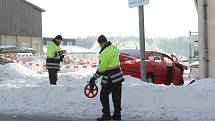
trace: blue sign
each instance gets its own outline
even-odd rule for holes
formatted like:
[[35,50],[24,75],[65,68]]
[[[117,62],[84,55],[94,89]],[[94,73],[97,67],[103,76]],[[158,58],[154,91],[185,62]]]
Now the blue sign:
[[140,5],[145,5],[149,3],[149,0],[128,0],[129,6],[130,8],[135,7],[142,6]]

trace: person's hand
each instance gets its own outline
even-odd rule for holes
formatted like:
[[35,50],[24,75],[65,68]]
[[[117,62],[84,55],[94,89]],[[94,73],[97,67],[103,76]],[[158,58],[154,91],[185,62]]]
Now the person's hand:
[[95,79],[96,81],[95,77],[92,77],[89,82],[90,86],[90,90],[93,90],[95,83]]
[[62,50],[62,51],[64,55],[68,52],[66,50]]
[[60,57],[60,61],[63,62],[64,55],[63,55],[61,56]]

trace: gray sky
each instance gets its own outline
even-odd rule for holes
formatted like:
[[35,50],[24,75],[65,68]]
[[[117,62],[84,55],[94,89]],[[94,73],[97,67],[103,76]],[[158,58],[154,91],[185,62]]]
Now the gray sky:
[[[81,37],[89,36],[93,35],[97,36],[103,34],[109,36],[128,36],[132,35],[139,36],[139,30],[138,9],[137,7],[133,8],[128,8],[128,0],[26,0],[46,10],[43,14],[43,36],[48,37],[52,37],[57,34],[61,34],[64,38]],[[189,31],[198,31],[198,26],[197,13],[194,5],[193,0],[149,0],[149,5],[144,6],[145,20],[145,31],[146,37],[166,37],[187,36]]]

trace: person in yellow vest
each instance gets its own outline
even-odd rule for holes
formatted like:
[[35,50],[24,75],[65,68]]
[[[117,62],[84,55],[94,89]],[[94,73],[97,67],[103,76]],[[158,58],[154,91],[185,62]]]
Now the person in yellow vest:
[[50,84],[53,85],[57,85],[58,76],[57,74],[59,70],[60,72],[60,62],[62,62],[64,57],[64,54],[66,54],[66,50],[61,50],[60,47],[59,47],[62,41],[63,40],[61,35],[57,35],[52,41],[48,43],[47,50],[46,69],[47,68],[49,75]]
[[[99,58],[99,64],[96,72],[89,82],[91,90],[95,84],[95,80],[101,77],[102,75],[101,85],[102,85],[100,93],[100,101],[103,107],[102,111],[103,113],[103,115],[99,118],[97,118],[97,121],[110,120],[121,120],[121,97],[122,87],[122,83],[124,80],[122,72],[120,67],[119,54],[118,49],[114,46],[112,44],[109,40],[108,42],[106,38],[104,35],[100,35],[98,38],[98,43],[100,44],[101,48],[98,58]],[[112,93],[112,99],[114,107],[114,113],[111,117],[110,115],[109,96],[110,93]]]

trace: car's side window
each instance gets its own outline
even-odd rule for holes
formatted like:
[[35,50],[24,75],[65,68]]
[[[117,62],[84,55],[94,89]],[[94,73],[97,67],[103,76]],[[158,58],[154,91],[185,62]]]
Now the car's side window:
[[149,56],[148,57],[149,60],[154,60],[154,56],[151,55]]
[[148,57],[149,60],[161,61],[161,57],[160,56],[150,55]]
[[166,62],[167,66],[172,66],[172,60],[169,58],[165,56],[164,57],[164,61]]
[[159,56],[154,56],[154,60],[161,60],[161,57]]
[[170,61],[171,62],[172,61],[170,57],[166,56],[164,56],[164,61],[168,61],[166,62]]

